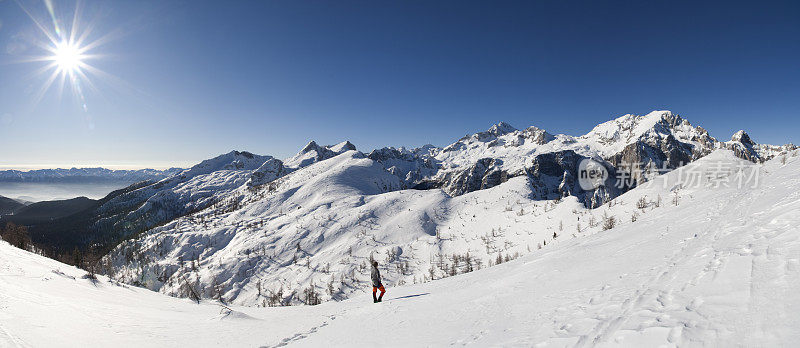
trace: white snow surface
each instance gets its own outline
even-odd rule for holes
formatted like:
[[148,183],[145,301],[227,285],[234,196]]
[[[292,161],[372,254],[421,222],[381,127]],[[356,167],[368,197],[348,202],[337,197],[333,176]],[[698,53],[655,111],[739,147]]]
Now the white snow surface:
[[[372,304],[368,294],[358,294],[347,300],[312,306],[261,308],[233,306],[225,308],[210,299],[198,304],[137,288],[114,284],[102,275],[97,283],[81,278],[83,271],[0,243],[0,346],[16,347],[153,346],[443,346],[447,345],[580,347],[589,346],[792,346],[800,341],[800,181],[800,160],[794,155],[784,163],[776,159],[759,166],[759,182],[755,187],[692,187],[676,170],[619,197],[612,204],[578,214],[562,208],[568,201],[555,204],[551,211],[567,210],[557,214],[504,212],[503,203],[471,204],[477,219],[462,210],[464,229],[449,234],[467,234],[483,220],[489,225],[504,226],[505,234],[516,234],[511,226],[522,225],[534,230],[545,230],[549,219],[605,214],[618,217],[621,223],[609,230],[590,228],[573,236],[569,231],[543,248],[503,264],[422,284],[399,286],[390,283],[384,303]],[[328,182],[350,192],[348,204],[364,206],[377,200],[398,201],[384,209],[400,221],[422,215],[422,211],[407,213],[403,195],[441,205],[446,198],[439,194],[400,192],[380,194],[393,181],[368,183]],[[525,185],[512,180],[496,188],[473,193],[461,199],[491,201],[493,196],[535,212],[531,202],[515,203],[511,194]],[[685,168],[712,172],[721,163],[742,164],[730,151],[719,150]],[[333,161],[352,162],[348,170],[371,171],[372,164],[351,151]],[[326,196],[302,186],[297,191],[307,205],[287,205],[285,210],[319,208],[308,203]],[[343,167],[332,163],[305,174],[329,181],[318,173]],[[716,173],[698,178],[704,183],[724,177]],[[390,232],[368,232],[381,242]],[[539,240],[523,233],[518,240],[533,242]],[[635,203],[643,196],[647,206],[640,210]],[[676,190],[680,199],[677,206],[670,201]],[[408,240],[425,231],[408,231]],[[320,211],[310,216],[324,217],[332,212]],[[636,210],[640,216],[634,223],[629,218]],[[660,195],[664,201],[656,208],[656,197]],[[394,228],[388,217],[384,229]],[[354,255],[351,264],[362,260]]]

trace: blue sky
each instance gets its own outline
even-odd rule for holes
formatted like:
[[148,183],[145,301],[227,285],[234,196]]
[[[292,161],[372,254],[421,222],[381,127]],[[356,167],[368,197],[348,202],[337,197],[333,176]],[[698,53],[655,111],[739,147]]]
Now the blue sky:
[[[533,124],[552,133],[583,134],[597,124],[626,113],[640,114],[667,108],[708,129],[715,138],[726,139],[738,129],[746,129],[757,143],[800,143],[800,7],[797,1],[776,2],[588,1],[225,1],[81,1],[79,28],[93,27],[86,41],[102,40],[85,62],[106,74],[88,76],[95,89],[83,83],[85,110],[69,87],[59,96],[56,86],[36,98],[48,76],[35,73],[46,63],[19,61],[47,53],[33,44],[47,40],[21,6],[50,30],[52,24],[44,1],[0,1],[0,167],[91,165],[138,167],[183,166],[235,149],[287,158],[312,139],[324,144],[350,140],[362,150],[386,146],[444,145],[503,120],[521,129]],[[52,8],[67,30],[77,3],[57,0]]]

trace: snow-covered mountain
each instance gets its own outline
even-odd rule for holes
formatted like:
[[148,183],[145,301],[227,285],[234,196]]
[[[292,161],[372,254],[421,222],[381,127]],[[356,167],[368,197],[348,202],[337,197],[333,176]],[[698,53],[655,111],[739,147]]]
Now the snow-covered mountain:
[[[308,302],[309,291],[321,300],[345,298],[363,288],[369,258],[384,262],[385,274],[392,285],[426,282],[525,255],[565,238],[598,232],[608,220],[601,207],[617,204],[620,195],[654,180],[658,174],[693,163],[716,150],[739,145],[719,142],[701,128],[668,111],[657,111],[644,116],[627,115],[597,126],[585,136],[552,135],[533,126],[521,132],[502,122],[485,132],[469,135],[444,148],[429,146],[415,149],[383,148],[364,155],[348,142],[333,146],[320,146],[313,142],[285,161],[248,154],[249,164],[215,171],[206,170],[197,176],[180,175],[131,191],[106,203],[107,209],[125,213],[107,214],[116,231],[128,229],[124,236],[139,235],[118,245],[103,261],[112,278],[176,296],[186,296],[192,292],[245,305],[271,305]],[[604,164],[612,174],[625,170],[626,162],[640,163],[633,170],[642,174],[640,180],[626,185],[586,191],[576,183],[578,162],[588,157]],[[794,146],[753,146],[746,147],[759,157],[745,156],[738,150],[719,152],[760,163],[776,156],[796,151]],[[615,214],[619,222],[632,218],[634,198],[628,198],[627,209]],[[654,206],[659,193],[666,202],[672,191],[652,192],[647,204]],[[229,159],[211,162],[229,163],[242,154],[234,152]]]
[[731,140],[722,144],[722,147],[732,150],[736,156],[754,162],[763,162],[782,154],[789,150],[797,148],[791,144],[779,146],[764,144],[758,144],[754,142],[744,130],[740,130],[732,136]]
[[327,159],[354,148],[348,141],[334,146],[318,146],[313,141],[297,155],[284,162],[271,156],[260,156],[247,152],[233,151],[204,161],[190,168],[159,180],[142,181],[124,189],[113,192],[101,200],[97,206],[75,215],[31,227],[36,235],[48,236],[54,233],[75,236],[67,245],[45,245],[56,253],[70,251],[76,246],[84,248],[93,245],[101,250],[113,247],[123,240],[154,227],[169,222],[176,218],[215,205],[233,204],[225,196],[236,189],[269,183],[279,177],[314,163]]
[[245,152],[233,151],[208,160],[161,180],[141,182],[124,190],[114,192],[102,200],[101,205],[84,215],[88,218],[83,224],[94,238],[87,238],[87,243],[102,241],[107,243],[117,241],[196,210],[202,209],[213,203],[217,202],[219,197],[245,184],[250,177],[251,173],[273,158],[269,156],[260,156]]
[[[334,293],[338,292],[340,272],[350,265],[356,267],[351,299],[312,306],[281,308],[251,308],[205,300],[199,304],[116,283],[101,275],[96,282],[86,278],[84,271],[0,243],[0,346],[117,346],[121,347],[206,346],[246,347],[261,346],[440,346],[451,345],[576,347],[593,346],[794,346],[800,339],[800,242],[797,226],[800,221],[800,159],[797,150],[757,165],[741,160],[730,150],[720,149],[678,170],[662,175],[619,196],[601,208],[587,209],[574,198],[545,202],[531,199],[524,177],[513,178],[504,184],[451,198],[440,191],[386,191],[397,180],[383,173],[378,181],[363,182],[352,179],[379,172],[376,163],[351,151],[287,175],[274,190],[232,212],[183,218],[176,229],[158,229],[137,242],[148,246],[144,253],[130,252],[146,269],[145,259],[165,266],[183,252],[214,239],[212,250],[194,260],[186,258],[179,273],[200,291],[205,284],[195,281],[227,269],[238,279],[238,303],[258,293],[257,267],[260,254],[273,263],[287,262],[293,272],[281,272],[285,285],[314,272],[315,288],[325,294],[328,278],[334,278]],[[357,267],[369,258],[369,248],[381,263],[388,290],[384,303],[372,304],[364,274]],[[432,264],[436,281],[400,286],[400,267],[408,260],[411,270]],[[495,248],[491,258],[518,250],[527,255],[494,267],[477,270],[477,259],[486,267],[483,248]],[[246,220],[279,204],[279,196],[291,198],[282,215],[262,223]],[[425,254],[431,250],[462,255],[442,258],[446,269],[460,274],[443,279],[436,252],[430,261]],[[296,264],[289,263],[278,250],[295,240],[300,241]],[[758,181],[738,186],[739,172],[719,169],[745,167]],[[291,235],[280,235],[281,225],[292,223],[296,210],[306,213]],[[427,233],[425,220],[411,220],[427,209],[439,237]],[[352,197],[340,204],[324,198],[333,191],[348,191]],[[524,247],[553,232],[559,235],[541,249]],[[235,294],[221,275],[217,287],[227,300]],[[359,221],[358,229],[335,234],[336,226]],[[364,216],[337,209],[349,205],[362,207]],[[327,274],[316,266],[325,259],[335,260]],[[351,249],[336,242],[362,241]],[[261,282],[261,290],[269,295],[272,284]],[[393,251],[397,261],[388,263],[386,251]],[[263,240],[266,253],[250,240]],[[617,223],[604,230],[612,216]],[[593,215],[599,226],[590,227]],[[296,186],[309,179],[309,187]],[[348,237],[366,231],[364,237]]]
[[355,150],[357,148],[351,143],[347,141],[331,146],[319,146],[315,141],[311,141],[296,155],[284,161],[284,166],[288,168],[295,169],[302,168],[314,163],[331,158],[346,151]]
[[161,179],[174,175],[182,170],[178,168],[172,168],[164,170],[146,169],[134,170],[114,170],[103,168],[71,168],[69,169],[45,169],[25,171],[13,170],[6,170],[0,171],[0,182],[25,182],[48,183],[100,182],[113,181],[130,183],[148,180]]
[[[654,111],[644,116],[626,115],[599,125],[585,135],[578,137],[560,134],[554,136],[539,128],[530,127],[522,131],[502,122],[486,131],[467,136],[444,148],[426,147],[411,150],[388,148],[373,151],[368,157],[384,164],[392,172],[404,179],[407,187],[428,188],[441,188],[452,196],[496,186],[510,178],[525,175],[534,179],[536,198],[551,199],[571,195],[590,206],[598,206],[655,174],[671,170],[693,161],[720,147],[732,148],[739,157],[756,162],[767,160],[782,152],[797,148],[792,145],[777,146],[744,144],[738,141],[723,143],[710,136],[704,128],[693,126],[685,119],[669,111]],[[617,190],[585,192],[577,184],[577,163],[587,158],[602,162],[614,177],[618,171],[625,171],[636,180]]]

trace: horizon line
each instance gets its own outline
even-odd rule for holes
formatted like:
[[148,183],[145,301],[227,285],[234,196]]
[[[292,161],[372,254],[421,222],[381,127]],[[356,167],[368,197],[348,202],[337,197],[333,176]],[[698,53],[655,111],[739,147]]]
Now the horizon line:
[[188,161],[184,163],[160,164],[144,165],[146,164],[107,164],[89,163],[67,164],[63,163],[57,164],[0,164],[0,171],[15,170],[25,172],[39,170],[45,170],[49,169],[56,170],[61,169],[66,170],[73,169],[84,169],[101,168],[113,170],[142,170],[147,169],[160,170],[164,170],[172,168],[180,168],[185,169],[190,167],[195,164],[189,164]]

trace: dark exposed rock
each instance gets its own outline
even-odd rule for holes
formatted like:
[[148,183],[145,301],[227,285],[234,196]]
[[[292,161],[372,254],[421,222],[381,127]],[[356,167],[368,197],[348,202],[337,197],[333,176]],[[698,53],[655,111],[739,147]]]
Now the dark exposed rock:
[[463,170],[447,172],[440,180],[443,185],[435,185],[440,187],[447,193],[452,196],[457,196],[462,194],[496,186],[508,180],[509,174],[497,167],[503,162],[498,159],[484,158],[479,160],[473,165]]
[[539,155],[535,157],[532,164],[526,171],[534,187],[538,188],[539,199],[555,199],[569,195],[575,196],[589,207],[596,207],[623,193],[615,185],[615,180],[616,171],[610,164],[603,163],[609,174],[605,182],[605,186],[592,190],[584,190],[575,179],[579,176],[578,170],[580,162],[589,158],[579,155],[571,150],[567,150]]
[[744,130],[740,130],[734,134],[731,139],[731,141],[741,143],[745,145],[749,145],[751,146],[755,145],[755,144]]
[[252,187],[268,183],[286,174],[286,172],[282,161],[273,158],[267,161],[260,167],[251,173],[247,184]]

